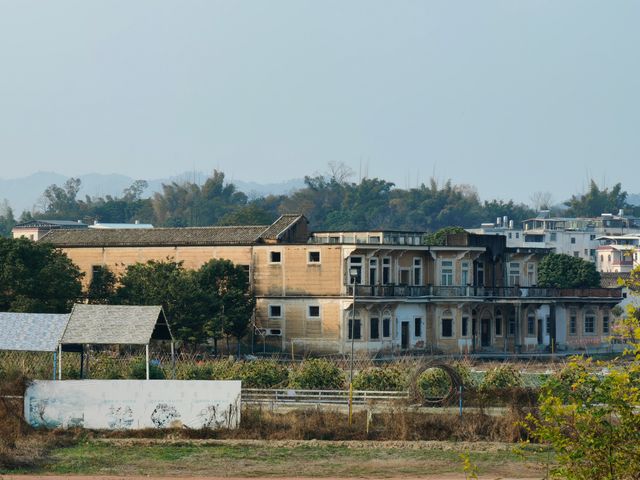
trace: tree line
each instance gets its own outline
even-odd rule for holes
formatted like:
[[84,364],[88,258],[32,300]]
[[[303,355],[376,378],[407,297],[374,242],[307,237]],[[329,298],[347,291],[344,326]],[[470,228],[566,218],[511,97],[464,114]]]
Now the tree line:
[[[536,211],[525,204],[499,200],[481,201],[475,187],[468,185],[456,185],[449,181],[440,183],[433,179],[415,188],[399,189],[391,182],[377,178],[364,178],[357,182],[351,181],[352,171],[341,165],[332,165],[327,173],[304,177],[305,186],[289,194],[273,195],[251,198],[226,181],[223,173],[217,170],[201,184],[187,181],[164,184],[162,190],[149,197],[142,197],[148,182],[138,179],[118,196],[90,197],[79,198],[80,179],[71,178],[63,186],[51,185],[42,194],[41,206],[33,212],[22,212],[19,222],[35,219],[50,219],[81,220],[85,222],[130,223],[137,221],[161,227],[174,227],[226,225],[269,224],[282,213],[302,213],[309,219],[313,230],[364,230],[374,228],[434,232],[441,228],[456,225],[468,228],[506,216],[518,223],[535,215]],[[640,214],[640,208],[627,204],[627,194],[618,183],[612,189],[601,188],[593,181],[584,195],[574,195],[562,205],[562,214],[569,216],[597,216],[604,212],[615,213],[621,208],[630,213]],[[0,235],[7,236],[15,223],[14,213],[6,202],[0,204]],[[559,214],[558,207],[550,207],[551,194],[538,192],[531,197],[535,208],[551,208]]]

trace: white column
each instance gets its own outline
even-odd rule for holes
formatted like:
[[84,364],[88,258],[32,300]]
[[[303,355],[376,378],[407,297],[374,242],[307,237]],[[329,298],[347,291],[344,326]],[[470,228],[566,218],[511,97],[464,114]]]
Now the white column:
[[146,359],[146,378],[148,381],[150,377],[149,366],[149,344],[147,344],[145,345]]
[[62,346],[60,343],[58,346],[58,366],[57,364],[58,370],[58,380],[62,380]]

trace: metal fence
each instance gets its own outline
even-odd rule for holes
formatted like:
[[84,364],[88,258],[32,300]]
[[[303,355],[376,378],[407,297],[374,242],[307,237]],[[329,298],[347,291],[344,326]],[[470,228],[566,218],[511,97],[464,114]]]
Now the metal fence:
[[[284,389],[248,389],[242,389],[242,399],[243,403],[280,405],[285,404],[312,405],[325,404],[347,405],[349,401],[349,391],[341,390],[306,390]],[[352,404],[361,405],[373,403],[390,403],[408,399],[409,393],[405,391],[352,391]]]

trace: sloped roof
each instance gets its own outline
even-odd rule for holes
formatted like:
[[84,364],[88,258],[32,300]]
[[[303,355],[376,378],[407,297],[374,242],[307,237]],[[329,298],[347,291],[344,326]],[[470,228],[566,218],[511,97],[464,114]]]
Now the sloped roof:
[[51,230],[39,240],[60,247],[92,247],[96,246],[107,247],[130,246],[210,246],[219,245],[252,245],[267,239],[277,240],[303,216],[296,214],[290,214],[279,217],[272,225],[234,226],[165,228],[141,229],[113,229]]
[[618,281],[620,278],[624,281],[628,280],[630,276],[630,272],[600,272],[600,284],[602,288],[620,288]]
[[265,231],[261,235],[261,239],[272,240],[278,240],[282,235],[285,232],[303,216],[299,214],[284,214],[279,217],[273,224],[267,227]]
[[48,228],[76,228],[83,229],[88,227],[88,225],[84,223],[76,221],[66,220],[48,220],[36,219],[21,223],[15,225],[14,228],[35,228],[39,227]]
[[218,245],[233,245],[252,244],[258,242],[261,233],[269,226],[244,226],[242,227],[200,227],[178,228],[128,229],[97,229],[75,230],[53,230],[46,234],[40,241],[50,243],[60,247],[120,246],[162,246],[166,245],[177,246],[193,245],[197,246]]
[[53,352],[57,349],[69,320],[69,314],[12,313],[2,312],[0,316],[0,350],[33,351]]
[[71,312],[68,324],[61,341],[62,345],[77,344],[148,344],[151,339],[170,340],[172,336],[165,316],[161,306],[137,306],[76,304]]

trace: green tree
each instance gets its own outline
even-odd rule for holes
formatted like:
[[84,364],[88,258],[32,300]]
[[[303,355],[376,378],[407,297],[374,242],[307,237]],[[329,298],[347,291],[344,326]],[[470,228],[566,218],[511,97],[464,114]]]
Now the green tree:
[[91,280],[86,293],[88,302],[92,304],[108,304],[112,302],[115,295],[117,278],[114,273],[106,266],[98,266],[93,268]]
[[64,313],[69,312],[74,302],[80,298],[82,290],[81,283],[82,274],[77,266],[72,263],[66,255],[48,244],[33,242],[24,238],[16,239],[8,239],[0,238],[0,311],[9,311],[43,313]]
[[169,320],[174,334],[178,339],[188,343],[201,343],[204,337],[202,327],[204,322],[203,309],[203,297],[193,271],[184,269],[182,262],[175,262],[170,259],[162,261],[151,260],[146,263],[137,263],[129,266],[120,278],[113,303],[136,305],[162,305]]
[[548,288],[595,288],[600,286],[600,275],[597,271],[594,263],[583,260],[577,257],[570,256],[565,254],[555,254],[551,253],[544,258],[539,264],[538,277],[538,286]]
[[460,234],[465,232],[465,228],[454,226],[442,228],[432,234],[427,235],[424,240],[426,245],[438,246],[444,246],[448,235]]
[[5,198],[0,204],[0,237],[11,237],[11,232],[16,223],[13,212],[8,202]]
[[248,274],[245,269],[225,259],[212,259],[195,272],[196,281],[205,298],[204,309],[206,318],[204,322],[203,329],[207,336],[213,340],[217,352],[217,341],[224,337],[235,337],[238,341],[238,349],[240,345],[240,340],[246,333],[255,308],[255,299],[251,293]]
[[601,215],[603,213],[617,213],[619,209],[625,209],[628,205],[626,201],[627,195],[627,191],[622,191],[622,187],[620,183],[616,184],[610,191],[608,188],[600,189],[594,180],[591,180],[588,192],[582,195],[574,195],[569,200],[564,203],[569,209],[564,214],[568,216],[585,217],[592,217]]
[[[526,425],[534,439],[548,444],[555,451],[557,464],[554,469],[554,478],[573,480],[589,480],[593,479],[620,480],[640,478],[640,416],[637,409],[640,404],[640,310],[632,304],[628,306],[627,315],[617,319],[613,327],[614,333],[619,339],[626,341],[629,347],[624,354],[610,361],[594,361],[588,358],[575,357],[563,371],[553,377],[540,391],[538,413],[527,417]],[[633,292],[640,292],[640,268],[636,268],[627,284]]]

